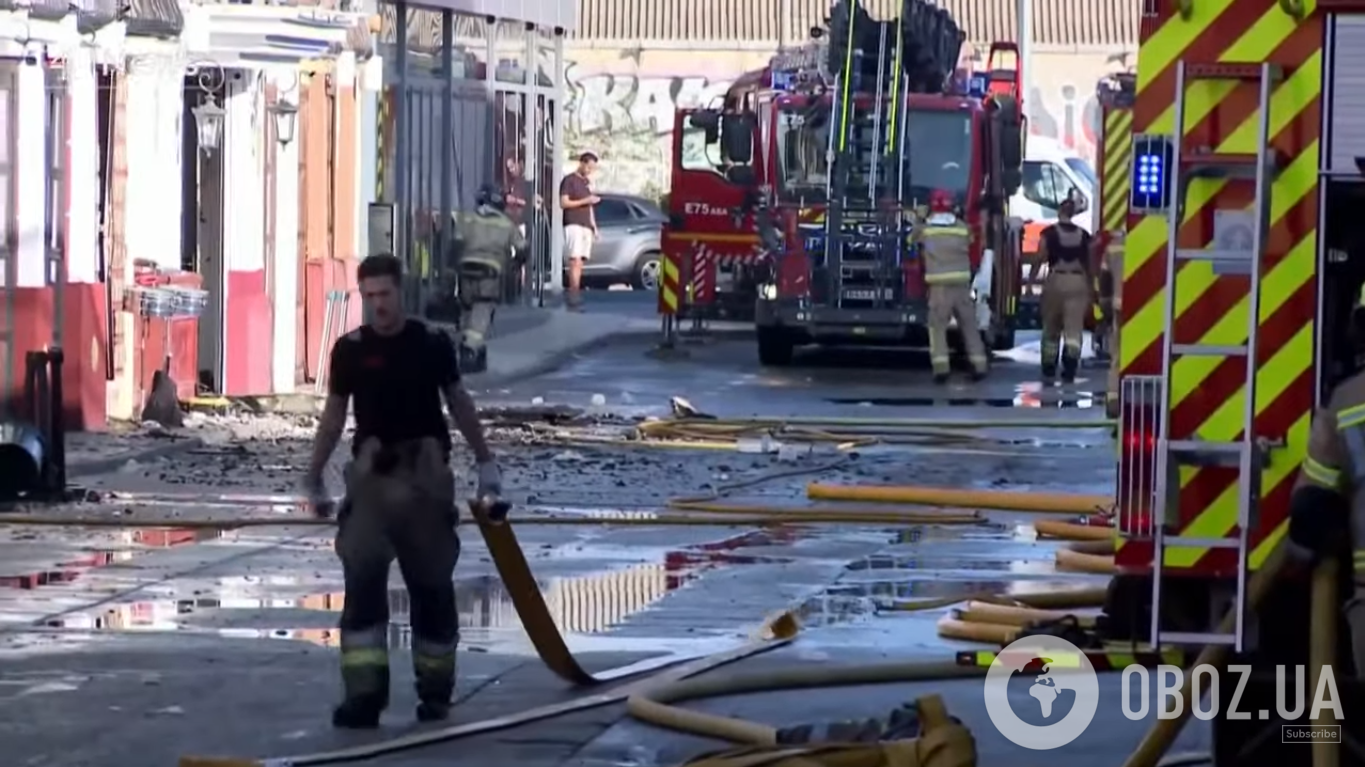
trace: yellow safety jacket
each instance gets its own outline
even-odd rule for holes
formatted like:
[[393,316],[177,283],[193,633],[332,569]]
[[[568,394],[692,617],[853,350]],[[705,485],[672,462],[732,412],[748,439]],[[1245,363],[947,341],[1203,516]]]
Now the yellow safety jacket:
[[925,282],[930,285],[941,284],[969,284],[972,276],[970,256],[971,232],[959,219],[954,218],[952,223],[926,223],[916,228],[916,239],[921,245],[921,251],[925,266]]

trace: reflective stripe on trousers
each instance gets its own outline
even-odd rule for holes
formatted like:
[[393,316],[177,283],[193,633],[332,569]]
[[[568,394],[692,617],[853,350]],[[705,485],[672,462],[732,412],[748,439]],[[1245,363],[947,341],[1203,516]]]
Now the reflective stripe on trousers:
[[341,634],[341,673],[347,699],[374,697],[387,698],[389,687],[389,662],[387,648],[387,626],[377,626],[361,629],[342,629]]
[[932,285],[950,283],[958,283],[965,284],[970,282],[972,276],[969,271],[954,271],[926,275],[924,279],[926,284]]

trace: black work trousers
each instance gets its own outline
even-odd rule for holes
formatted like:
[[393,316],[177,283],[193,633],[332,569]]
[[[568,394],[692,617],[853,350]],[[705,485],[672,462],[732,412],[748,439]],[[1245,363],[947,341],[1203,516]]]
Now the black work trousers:
[[346,473],[347,497],[338,519],[336,551],[342,562],[345,585],[345,601],[340,622],[343,684],[347,698],[387,706],[389,689],[388,634],[390,600],[387,578],[396,558],[409,595],[413,662],[418,696],[425,701],[446,703],[453,697],[458,629],[453,579],[460,548],[456,527],[458,516],[454,496],[454,478],[443,449],[433,438],[384,447],[372,439],[363,443]]

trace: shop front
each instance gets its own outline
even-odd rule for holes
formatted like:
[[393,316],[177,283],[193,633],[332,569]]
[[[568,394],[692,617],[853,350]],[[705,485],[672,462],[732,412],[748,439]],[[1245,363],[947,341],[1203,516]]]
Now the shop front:
[[369,251],[392,251],[405,259],[410,280],[408,299],[434,316],[446,315],[453,286],[449,257],[453,210],[472,208],[481,186],[495,185],[508,199],[508,211],[523,227],[531,249],[524,271],[508,279],[508,299],[536,303],[554,300],[562,286],[561,213],[557,206],[555,158],[562,139],[564,37],[575,25],[574,0],[532,0],[497,4],[480,0],[435,0],[424,5],[405,3],[383,4],[378,50],[383,60],[383,86],[377,107],[374,167],[375,187],[369,222]]

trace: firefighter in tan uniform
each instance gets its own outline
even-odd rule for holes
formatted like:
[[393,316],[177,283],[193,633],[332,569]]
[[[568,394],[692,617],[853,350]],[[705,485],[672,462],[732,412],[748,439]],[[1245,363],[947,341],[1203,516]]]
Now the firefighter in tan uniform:
[[973,371],[973,380],[980,381],[988,371],[988,358],[976,319],[976,309],[971,296],[970,231],[958,215],[952,193],[936,189],[930,196],[929,213],[915,228],[915,241],[920,245],[925,267],[925,281],[928,287],[928,330],[931,361],[935,383],[947,382],[950,372],[950,351],[947,334],[951,321],[955,318]]
[[505,198],[495,186],[487,185],[479,190],[474,211],[456,211],[454,215],[456,226],[453,246],[458,260],[458,269],[461,337],[460,360],[462,370],[467,373],[483,372],[487,369],[486,338],[492,326],[496,310],[504,292],[504,278],[520,260],[526,248],[526,242],[518,227],[505,213]]
[[1121,365],[1119,347],[1121,332],[1122,293],[1124,242],[1125,234],[1121,232],[1112,232],[1104,256],[1104,270],[1108,273],[1111,287],[1106,309],[1107,323],[1106,331],[1108,336],[1106,343],[1106,350],[1110,358],[1107,384],[1106,409],[1110,417],[1117,418],[1119,414],[1119,389]]
[[1058,223],[1045,228],[1040,236],[1038,253],[1027,279],[1032,282],[1039,263],[1047,262],[1048,272],[1041,299],[1043,332],[1041,345],[1042,377],[1048,380],[1056,377],[1059,350],[1061,354],[1062,380],[1068,383],[1074,381],[1080,362],[1085,319],[1092,306],[1090,257],[1092,248],[1091,235],[1071,221],[1075,211],[1075,202],[1069,199],[1062,202],[1058,211]]
[[[1290,563],[1307,563],[1324,556],[1333,556],[1340,552],[1341,541],[1349,537],[1354,563],[1354,594],[1349,594],[1343,610],[1350,632],[1357,675],[1365,675],[1365,371],[1356,373],[1336,386],[1326,404],[1314,417],[1307,453],[1292,493],[1287,545]],[[1365,360],[1365,308],[1357,308],[1352,316],[1351,330],[1357,355],[1357,370]]]

